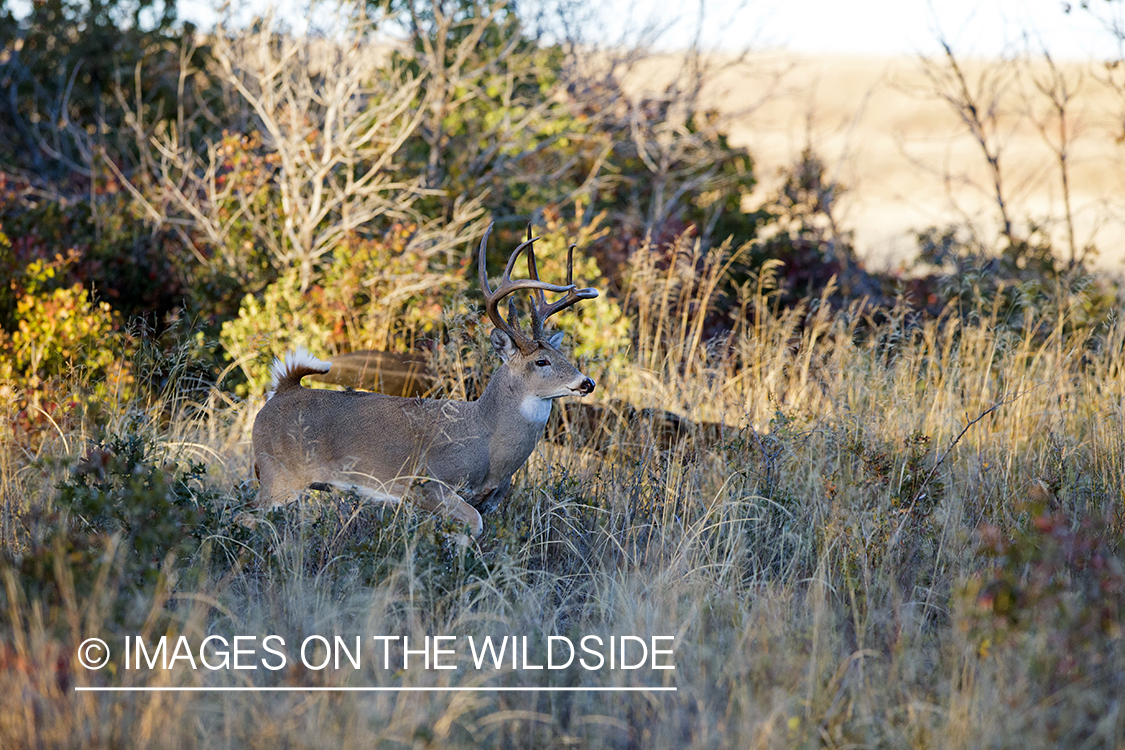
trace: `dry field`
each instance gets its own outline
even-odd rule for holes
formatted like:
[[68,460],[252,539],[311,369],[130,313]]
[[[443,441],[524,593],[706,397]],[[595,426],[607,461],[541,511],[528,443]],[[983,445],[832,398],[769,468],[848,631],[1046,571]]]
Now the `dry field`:
[[[792,164],[803,148],[811,144],[826,160],[832,176],[848,189],[839,206],[843,225],[855,230],[857,250],[875,267],[895,266],[916,252],[912,230],[971,220],[989,240],[995,236],[997,218],[987,165],[979,147],[951,107],[937,98],[918,58],[901,57],[803,56],[780,53],[756,53],[743,62],[723,69],[702,92],[702,99],[728,116],[732,144],[748,148],[756,160],[760,186],[755,202],[777,187],[779,172]],[[1070,125],[1073,135],[1070,182],[1079,243],[1095,243],[1102,250],[1098,266],[1115,273],[1125,270],[1125,148],[1119,140],[1123,113],[1121,95],[1101,83],[1106,71],[1102,64],[1065,63],[1060,66],[1076,91]],[[1004,90],[995,142],[1002,144],[1002,164],[1010,200],[1017,216],[1036,220],[1053,219],[1056,232],[1062,212],[1060,180],[1055,158],[1028,112],[1042,119],[1044,103],[1030,79],[1012,76]],[[659,90],[679,66],[677,58],[646,61],[630,84],[635,91]],[[998,67],[996,62],[965,61],[966,78],[973,82]],[[1041,61],[1030,69],[1041,78],[1047,71]],[[1057,138],[1056,126],[1049,123],[1049,137]]]

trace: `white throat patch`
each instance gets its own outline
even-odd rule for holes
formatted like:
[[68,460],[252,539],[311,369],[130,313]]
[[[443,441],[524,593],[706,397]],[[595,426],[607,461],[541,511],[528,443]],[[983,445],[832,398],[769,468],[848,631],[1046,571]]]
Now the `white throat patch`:
[[520,412],[527,419],[532,422],[545,424],[550,415],[552,400],[528,395],[524,397],[520,404]]

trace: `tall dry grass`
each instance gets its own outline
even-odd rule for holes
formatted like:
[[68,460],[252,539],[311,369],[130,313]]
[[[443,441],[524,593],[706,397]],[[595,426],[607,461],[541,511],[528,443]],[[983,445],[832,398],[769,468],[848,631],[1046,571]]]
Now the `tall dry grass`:
[[[1096,630],[1071,664],[1057,658],[1075,634],[1073,621],[1031,609],[1002,628],[980,598],[998,561],[981,552],[989,532],[1034,547],[1042,518],[1069,529],[1096,518],[1098,539],[1110,540],[1104,565],[1119,565],[1125,483],[1125,326],[1084,327],[1064,308],[1013,334],[987,309],[975,319],[916,320],[905,306],[884,314],[863,309],[833,310],[824,298],[784,312],[775,309],[770,267],[743,286],[733,333],[710,341],[703,323],[736,248],[705,256],[687,243],[661,263],[639,253],[623,297],[634,316],[634,345],[599,385],[601,394],[724,424],[720,438],[700,433],[663,448],[643,420],[540,445],[481,539],[468,545],[455,528],[409,510],[366,508],[353,497],[318,495],[249,532],[232,521],[239,502],[251,493],[248,430],[255,407],[173,378],[158,399],[120,404],[104,433],[140,432],[155,445],[154,462],[203,461],[208,474],[195,488],[216,509],[194,559],[163,559],[159,582],[136,595],[115,576],[129,551],[111,537],[83,585],[63,554],[36,572],[30,560],[34,532],[95,433],[59,433],[30,454],[6,428],[0,460],[9,561],[3,569],[6,606],[0,631],[0,746],[261,747],[933,747],[1116,747],[1125,741],[1121,627]],[[210,634],[280,634],[291,647],[306,635],[476,635],[675,635],[674,672],[477,671],[385,670],[368,657],[359,671],[85,671],[75,659],[78,642],[95,634],[112,642],[137,634],[201,639]],[[675,686],[675,693],[77,693],[73,686],[230,686],[251,684],[284,686]],[[1100,604],[1077,587],[1083,569],[1064,568],[1062,607],[1071,613]],[[448,368],[481,369],[484,356],[454,361]]]

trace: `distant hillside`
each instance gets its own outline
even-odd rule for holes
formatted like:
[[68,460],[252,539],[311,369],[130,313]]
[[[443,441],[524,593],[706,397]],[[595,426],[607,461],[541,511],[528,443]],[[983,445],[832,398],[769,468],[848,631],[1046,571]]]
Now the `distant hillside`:
[[[989,173],[982,153],[950,106],[936,98],[918,59],[844,56],[801,56],[778,52],[756,54],[745,62],[725,68],[706,86],[702,97],[730,117],[731,143],[749,148],[757,160],[761,197],[778,185],[778,175],[810,142],[850,191],[842,203],[843,223],[855,230],[857,250],[873,265],[896,264],[914,253],[913,229],[969,218],[990,238],[995,234],[996,213]],[[1125,271],[1125,146],[1120,142],[1122,97],[1103,84],[1104,66],[1067,64],[1062,72],[1078,89],[1068,127],[1074,135],[1070,160],[1071,197],[1079,245],[1094,241],[1102,251],[1098,266]],[[1012,211],[1017,218],[1058,219],[1063,215],[1059,174],[1055,157],[1027,113],[1043,118],[1045,101],[1029,75],[1010,78],[1001,98],[1001,165]],[[662,86],[680,65],[676,57],[650,59],[637,69],[631,88],[638,92]],[[967,79],[976,84],[994,63],[968,60],[964,67]],[[1041,63],[1029,71],[1041,80],[1047,70]],[[1057,138],[1057,122],[1046,122],[1049,137]]]

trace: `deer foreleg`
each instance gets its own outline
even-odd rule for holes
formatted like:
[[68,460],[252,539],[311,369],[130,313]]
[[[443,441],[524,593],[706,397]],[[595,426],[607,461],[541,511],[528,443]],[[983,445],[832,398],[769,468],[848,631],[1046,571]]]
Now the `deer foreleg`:
[[509,477],[493,490],[485,492],[478,496],[472,504],[481,515],[495,512],[505,497],[511,486],[511,477]]
[[435,480],[423,480],[412,489],[409,499],[426,510],[459,520],[469,526],[473,536],[479,536],[483,530],[483,523],[480,513],[459,495],[442,482]]

